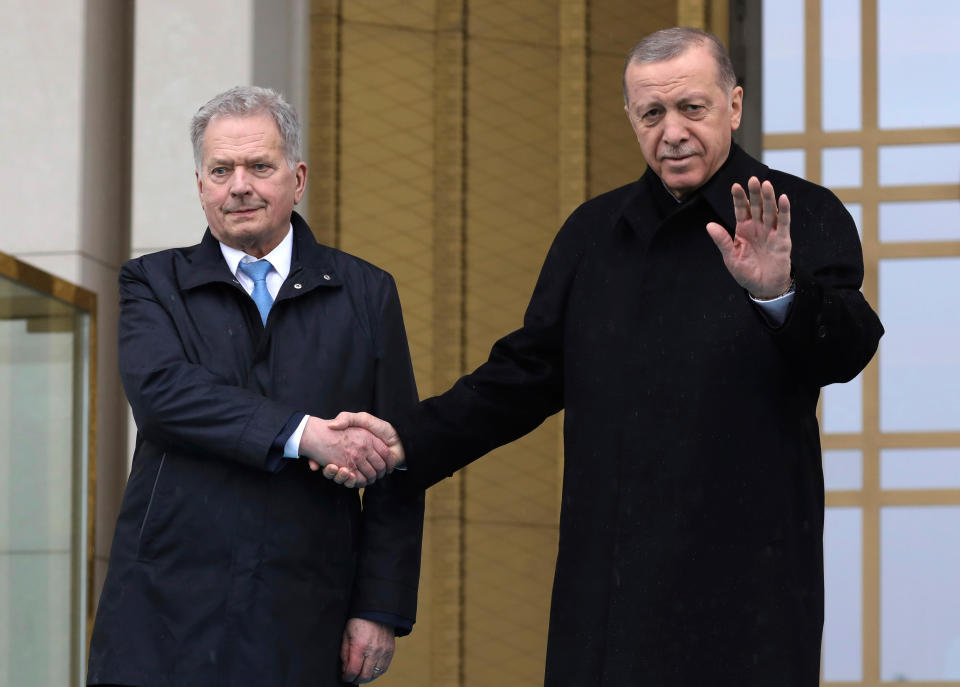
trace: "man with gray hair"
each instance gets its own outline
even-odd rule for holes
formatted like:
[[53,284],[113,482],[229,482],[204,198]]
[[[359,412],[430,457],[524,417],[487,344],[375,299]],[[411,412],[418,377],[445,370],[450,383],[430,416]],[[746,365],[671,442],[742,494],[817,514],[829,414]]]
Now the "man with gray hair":
[[[623,75],[626,114],[649,167],[639,180],[583,203],[565,222],[548,253],[521,328],[496,342],[487,362],[443,393],[389,419],[397,429],[367,414],[345,413],[334,426],[364,425],[405,455],[409,478],[429,486],[494,448],[519,437],[562,408],[566,410],[563,493],[545,677],[547,687],[643,686],[817,687],[823,608],[822,536],[824,499],[816,409],[820,386],[855,378],[875,352],[883,327],[860,292],[864,266],[856,228],[844,205],[827,189],[765,166],[731,142],[741,118],[742,94],[725,51],[716,38],[696,29],[673,28],[647,36],[630,52]],[[348,481],[355,472],[328,465],[323,473],[337,481]]]
[[[133,464],[121,507],[90,648],[87,684],[177,687],[223,685],[323,687],[374,680],[387,670],[394,651],[394,634],[408,634],[415,620],[423,513],[423,492],[406,487],[388,446],[361,429],[330,429],[327,419],[342,407],[390,415],[412,406],[417,397],[396,286],[389,274],[359,259],[317,243],[305,221],[293,209],[303,194],[308,170],[300,155],[300,126],[295,111],[273,90],[240,86],[219,95],[200,108],[191,124],[198,193],[209,227],[198,245],[146,255],[124,264],[120,276],[119,364],[138,430]],[[369,485],[362,497],[309,471],[307,463],[349,465],[358,486]]]

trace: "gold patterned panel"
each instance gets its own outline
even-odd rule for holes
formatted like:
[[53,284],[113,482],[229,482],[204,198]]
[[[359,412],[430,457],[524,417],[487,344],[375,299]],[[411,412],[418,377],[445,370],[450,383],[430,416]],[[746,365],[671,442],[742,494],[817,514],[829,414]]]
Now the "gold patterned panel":
[[632,0],[628,3],[621,0],[590,0],[588,4],[589,12],[589,46],[592,54],[604,54],[619,57],[622,66],[623,60],[632,46],[647,34],[660,29],[674,26],[677,22],[677,0]]
[[433,275],[433,165],[434,143],[433,97],[433,34],[375,25],[344,23],[342,29],[342,71],[340,113],[340,247],[389,270],[398,282],[418,381],[431,379]]
[[621,56],[614,57],[602,54],[591,54],[590,59],[590,72],[588,109],[590,122],[589,137],[589,176],[588,195],[592,197],[640,178],[646,167],[639,145],[625,113],[621,82],[624,57],[631,46],[627,46]]
[[[485,360],[494,341],[519,326],[545,254],[557,230],[557,49],[473,39],[469,45],[468,79],[467,302],[467,363],[471,368]],[[470,467],[466,517],[470,519],[551,523],[556,519],[555,488],[556,443],[544,434],[553,430],[551,420],[546,428],[498,451]]]
[[402,27],[425,30],[433,30],[435,25],[435,16],[438,4],[437,0],[345,0],[342,4],[343,22],[348,23],[365,23],[398,28]]
[[[409,29],[412,11],[427,8],[431,27],[433,3],[384,5],[382,15],[372,15],[376,5],[348,2],[338,28],[341,45],[338,64],[337,207],[339,247],[388,270],[397,280],[420,396],[434,391],[435,311],[435,147],[437,137],[434,104],[435,32]],[[430,495],[425,526],[418,620],[413,635],[398,641],[397,654],[388,678],[394,685],[443,683],[450,676],[435,667],[433,657],[457,656],[457,644],[436,649],[432,641],[443,636],[433,611],[450,608],[436,598],[448,599],[450,572],[459,570],[459,560],[448,561],[449,550],[455,557],[459,549],[459,526],[450,542],[444,527],[435,526],[435,494]],[[459,583],[452,592],[459,606]],[[347,21],[359,15],[364,21]]]
[[[546,622],[548,618],[558,531],[552,526],[527,526],[516,524],[471,523],[466,532],[467,551],[466,616],[467,641],[465,645],[465,687],[489,687],[493,685],[534,686],[542,684],[546,651]],[[500,552],[496,557],[488,554],[492,551]]]
[[469,9],[468,34],[471,38],[479,38],[553,46],[557,44],[558,36],[558,0],[524,0],[520,3],[516,0],[468,0]]
[[[466,321],[468,369],[485,360],[494,341],[519,326],[548,247],[557,231],[559,70],[556,25],[557,5],[553,3],[551,45],[470,37],[467,50],[467,172]],[[554,567],[558,486],[558,422],[555,417],[531,434],[490,454],[468,468],[465,479],[466,546],[465,551],[465,685],[534,685],[542,682],[550,583]],[[479,12],[491,19],[484,32],[493,32],[492,19],[500,18],[504,35],[512,36],[517,16],[500,4],[500,14],[471,5],[471,23]]]
[[304,213],[317,240],[327,245],[337,246],[337,173],[339,136],[337,114],[338,106],[339,32],[340,24],[337,12],[338,0],[312,0],[310,23],[310,74],[308,131],[309,135],[309,168],[307,188],[300,210]]
[[588,103],[589,137],[588,194],[594,196],[635,180],[644,172],[645,164],[640,149],[623,109],[622,72],[626,56],[635,43],[651,32],[672,26],[676,23],[676,3],[647,0],[640,2],[622,3],[615,0],[602,0],[590,3],[589,99]]

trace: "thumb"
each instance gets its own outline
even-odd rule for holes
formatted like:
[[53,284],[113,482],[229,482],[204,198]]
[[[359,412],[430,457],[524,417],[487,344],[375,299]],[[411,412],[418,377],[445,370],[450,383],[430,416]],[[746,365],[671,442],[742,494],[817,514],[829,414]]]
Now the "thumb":
[[342,411],[333,419],[327,422],[327,426],[331,429],[338,430],[342,430],[359,424],[355,418],[356,413],[346,411]]
[[725,259],[729,256],[733,249],[733,240],[726,229],[721,224],[714,222],[709,222],[706,226],[706,230]]

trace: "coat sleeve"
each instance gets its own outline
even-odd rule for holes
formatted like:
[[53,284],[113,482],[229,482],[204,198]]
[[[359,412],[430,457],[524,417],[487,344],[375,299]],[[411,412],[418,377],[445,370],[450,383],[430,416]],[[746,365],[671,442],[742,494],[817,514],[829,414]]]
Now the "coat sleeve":
[[[416,616],[424,508],[424,490],[410,487],[404,471],[396,471],[364,490],[360,554],[351,607],[351,616],[363,615],[366,611],[409,619],[411,627]],[[378,299],[371,309],[379,314],[374,330],[376,334],[376,377],[372,413],[381,417],[394,415],[416,405],[418,398],[398,294],[393,279],[387,276]],[[406,629],[398,627],[398,634],[406,634]]]
[[568,297],[584,247],[585,228],[593,224],[578,210],[564,224],[549,250],[524,317],[523,327],[495,342],[487,361],[472,373],[461,378],[446,393],[423,401],[409,413],[395,419],[394,424],[402,441],[411,475],[418,483],[428,486],[445,478],[486,453],[526,434],[563,407],[563,344],[565,315]]
[[860,292],[864,273],[862,251],[854,221],[841,202],[830,191],[813,186],[814,192],[791,200],[793,214],[800,220],[791,227],[793,243],[792,261],[796,295],[786,320],[780,328],[773,330],[774,341],[801,379],[818,387],[832,383],[849,381],[862,371],[874,354],[884,330],[877,315]]
[[252,391],[227,383],[202,365],[191,362],[171,312],[178,307],[178,292],[172,287],[170,276],[138,259],[124,264],[119,277],[120,314],[118,327],[119,363],[122,382],[140,433],[151,442],[192,454],[200,454],[238,461],[253,467],[267,469],[267,459],[274,440],[296,409],[273,401]]

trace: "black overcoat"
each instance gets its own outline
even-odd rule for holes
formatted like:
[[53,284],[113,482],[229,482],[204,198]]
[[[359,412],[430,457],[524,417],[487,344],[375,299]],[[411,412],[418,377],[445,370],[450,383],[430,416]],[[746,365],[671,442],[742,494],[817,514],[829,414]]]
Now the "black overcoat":
[[389,613],[411,619],[415,617],[423,510],[423,493],[401,488],[403,476],[396,472],[359,495],[310,471],[304,461],[267,460],[273,442],[295,411],[329,419],[344,408],[389,414],[416,403],[416,392],[396,287],[389,274],[359,259],[316,243],[305,222],[293,213],[294,239],[291,268],[264,327],[254,303],[230,272],[209,229],[198,246],[149,254],[126,263],[120,273],[119,359],[123,382],[138,428],[134,458],[117,525],[90,648],[88,682],[164,687],[253,685],[311,687],[340,685],[339,648],[346,618],[357,612]]
[[[822,535],[824,497],[816,406],[821,385],[853,379],[874,354],[883,328],[859,291],[864,270],[855,223],[838,199],[826,189],[764,166],[734,146],[726,163],[708,183],[684,203],[677,204],[650,170],[638,181],[584,203],[566,221],[550,249],[521,328],[496,343],[486,364],[396,422],[413,475],[430,484],[486,452],[532,429],[546,417],[564,407],[565,461],[559,543],[550,620],[545,684],[550,687],[735,685],[739,687],[816,687],[823,616]],[[796,295],[785,324],[774,329],[730,275],[704,226],[712,219],[734,230],[731,183],[745,184],[754,174],[790,197]]]

